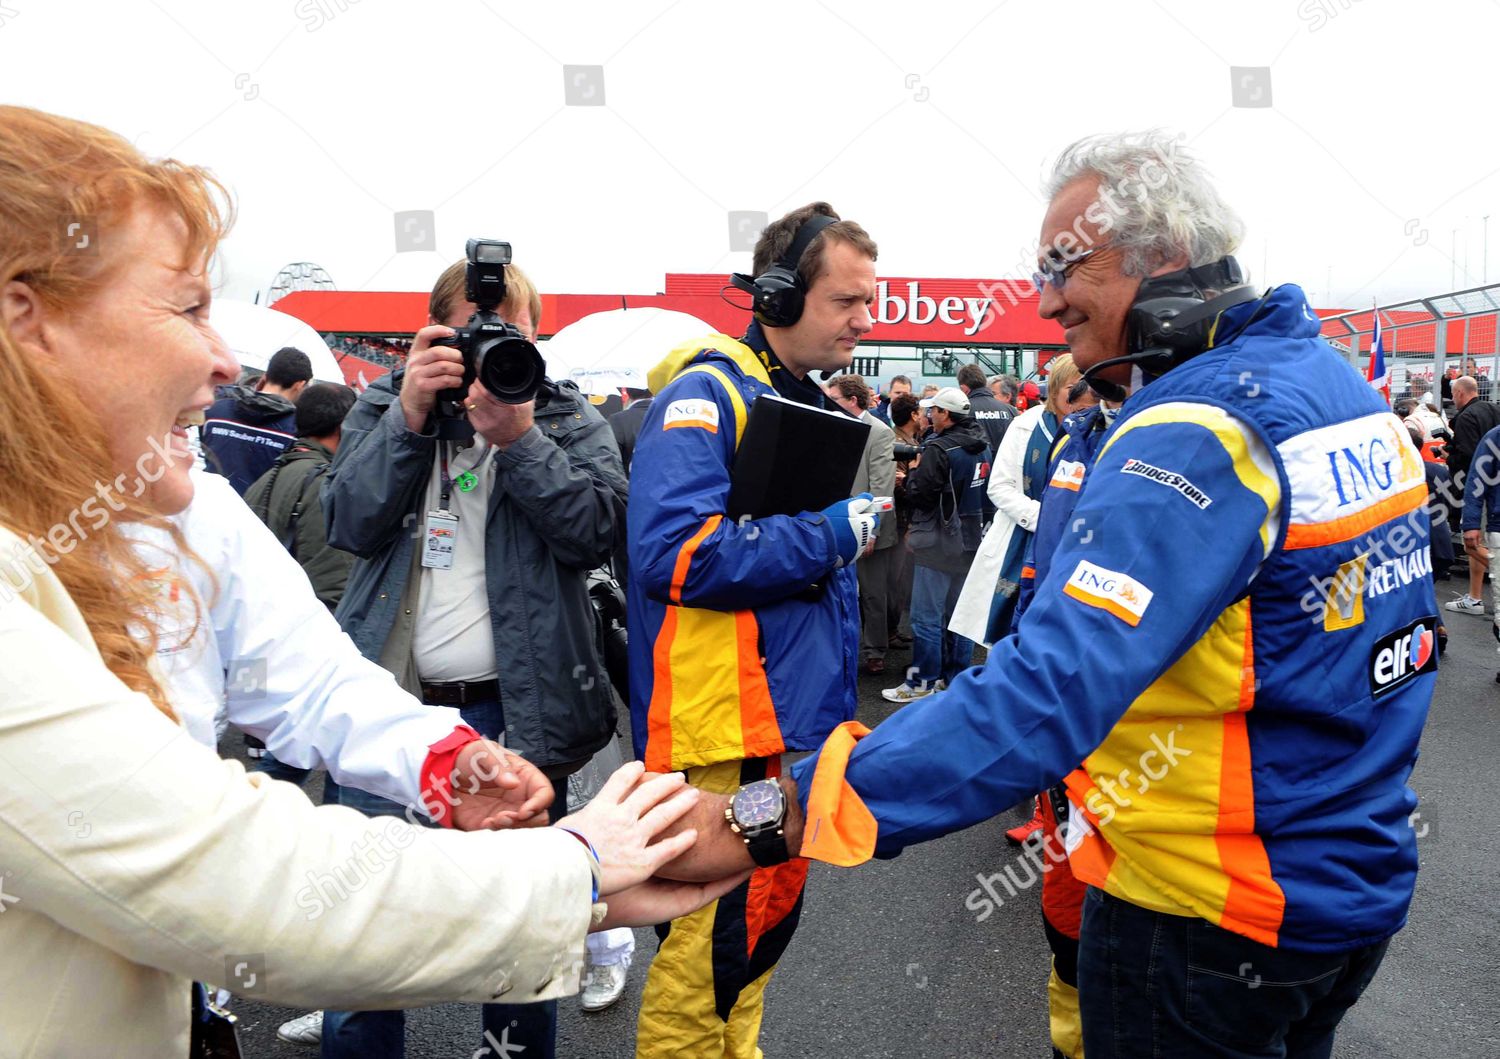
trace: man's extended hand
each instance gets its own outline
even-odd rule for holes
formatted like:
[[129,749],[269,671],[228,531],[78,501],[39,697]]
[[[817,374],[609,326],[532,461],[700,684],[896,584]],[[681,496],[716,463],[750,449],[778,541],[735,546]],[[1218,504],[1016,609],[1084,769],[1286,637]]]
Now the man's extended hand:
[[[693,848],[657,870],[657,876],[666,879],[699,882],[717,880],[755,867],[744,841],[730,829],[725,814],[732,796],[703,792],[699,801],[677,825],[676,829],[694,828],[698,836]],[[783,827],[790,853],[797,857],[802,846],[803,818],[797,798],[797,786],[788,776],[778,779],[787,800],[787,815]]]
[[555,798],[551,782],[534,765],[491,740],[475,740],[461,749],[456,760],[451,794],[455,803],[451,808],[455,828],[461,830],[499,829],[540,826],[548,823],[547,810]]
[[652,926],[685,916],[721,897],[749,878],[750,872],[746,872],[705,883],[678,882],[660,878],[653,878],[613,894],[608,899],[606,917],[594,930],[606,930],[621,926]]

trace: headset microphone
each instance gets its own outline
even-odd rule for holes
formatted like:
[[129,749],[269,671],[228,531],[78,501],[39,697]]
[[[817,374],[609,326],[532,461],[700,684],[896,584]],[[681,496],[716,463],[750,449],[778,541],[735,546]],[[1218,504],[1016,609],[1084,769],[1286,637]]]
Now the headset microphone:
[[807,248],[821,231],[839,219],[823,214],[816,214],[802,223],[786,252],[762,274],[753,278],[745,274],[731,274],[730,281],[733,286],[750,294],[755,318],[762,326],[791,327],[798,321],[803,312],[806,289],[796,268]]
[[[1227,256],[1215,262],[1143,280],[1126,320],[1128,354],[1098,363],[1083,373],[1083,379],[1103,400],[1122,401],[1128,396],[1127,388],[1099,377],[1100,373],[1116,365],[1129,364],[1145,374],[1159,376],[1215,345],[1213,332],[1217,319],[1224,311],[1259,297],[1247,284],[1242,270],[1235,258]],[[1207,293],[1210,289],[1223,292],[1209,299]],[[1255,317],[1253,312],[1242,328]]]

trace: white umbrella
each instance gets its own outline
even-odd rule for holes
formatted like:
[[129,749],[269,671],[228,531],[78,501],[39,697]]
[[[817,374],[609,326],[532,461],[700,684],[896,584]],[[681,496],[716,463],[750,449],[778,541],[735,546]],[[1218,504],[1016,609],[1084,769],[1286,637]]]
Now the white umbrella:
[[271,356],[282,347],[292,346],[307,354],[311,362],[314,380],[343,383],[345,379],[336,359],[324,340],[310,325],[290,315],[267,307],[241,301],[215,299],[211,304],[210,323],[224,339],[244,367],[264,370]]
[[547,362],[549,377],[573,379],[584,394],[609,394],[623,387],[648,389],[647,373],[678,344],[715,333],[716,328],[689,314],[655,307],[601,311],[585,316],[560,330],[539,349]]

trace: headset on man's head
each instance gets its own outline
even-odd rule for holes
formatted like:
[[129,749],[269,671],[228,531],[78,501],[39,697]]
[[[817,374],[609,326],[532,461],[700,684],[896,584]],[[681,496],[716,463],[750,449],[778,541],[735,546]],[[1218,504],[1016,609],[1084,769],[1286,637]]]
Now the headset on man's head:
[[797,269],[801,258],[817,235],[840,219],[824,214],[815,214],[802,223],[787,251],[761,274],[753,278],[745,274],[732,274],[730,278],[732,286],[751,294],[754,318],[764,326],[791,327],[799,320],[804,308],[806,287]]
[[[1122,401],[1128,394],[1127,388],[1099,377],[1100,372],[1116,365],[1131,364],[1147,375],[1160,376],[1216,344],[1223,344],[1233,337],[1216,339],[1214,332],[1219,315],[1232,307],[1258,298],[1254,289],[1246,284],[1242,268],[1233,256],[1227,256],[1216,261],[1143,280],[1127,316],[1127,355],[1102,361],[1083,372],[1083,379],[1103,400]],[[1257,313],[1252,312],[1240,329],[1248,326]],[[1210,298],[1207,291],[1223,292]],[[1267,291],[1262,302],[1271,294]]]

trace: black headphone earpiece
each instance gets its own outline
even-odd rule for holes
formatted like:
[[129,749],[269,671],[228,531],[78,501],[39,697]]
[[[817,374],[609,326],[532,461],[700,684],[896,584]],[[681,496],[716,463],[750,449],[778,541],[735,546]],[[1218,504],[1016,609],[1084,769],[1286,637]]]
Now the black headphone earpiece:
[[[1139,367],[1145,374],[1160,376],[1214,345],[1214,324],[1222,312],[1259,297],[1246,283],[1242,268],[1231,255],[1214,262],[1143,280],[1126,318],[1127,355],[1101,362],[1084,373],[1084,379],[1104,400],[1121,401],[1128,395],[1125,388],[1097,377],[1102,370],[1125,362]],[[1207,298],[1209,289],[1223,292]]]
[[796,268],[806,250],[816,236],[839,219],[818,213],[802,223],[786,252],[760,275],[753,278],[745,274],[731,274],[730,281],[733,286],[750,294],[755,319],[764,326],[791,327],[799,320],[804,308],[806,289]]

